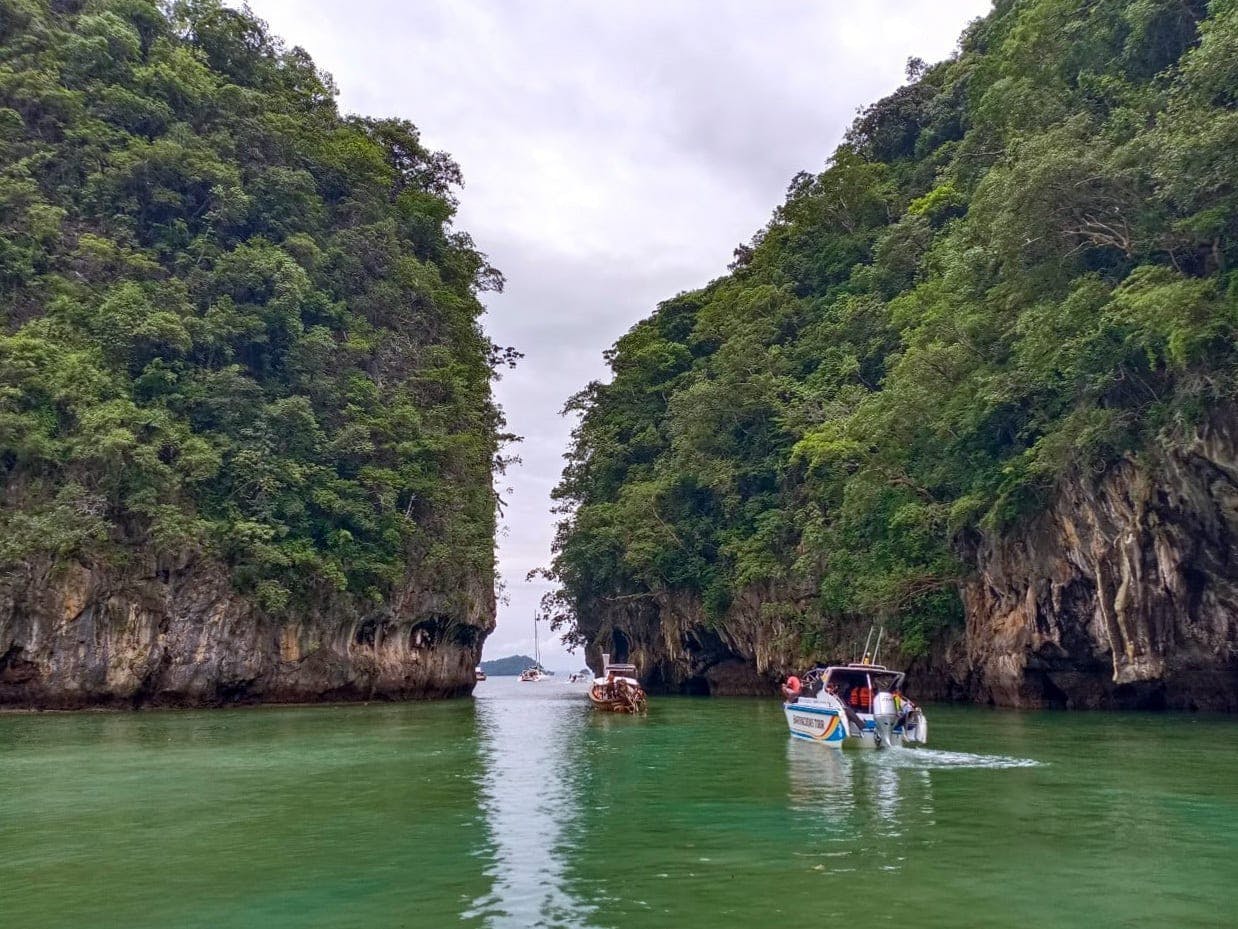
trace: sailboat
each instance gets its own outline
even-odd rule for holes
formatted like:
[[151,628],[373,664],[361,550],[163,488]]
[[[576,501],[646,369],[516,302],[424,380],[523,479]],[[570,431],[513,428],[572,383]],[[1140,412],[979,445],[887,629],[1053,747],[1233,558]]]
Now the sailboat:
[[538,627],[539,617],[535,614],[534,619],[535,649],[535,660],[533,665],[521,672],[519,682],[540,682],[552,675],[542,667],[540,657],[540,644],[538,636]]

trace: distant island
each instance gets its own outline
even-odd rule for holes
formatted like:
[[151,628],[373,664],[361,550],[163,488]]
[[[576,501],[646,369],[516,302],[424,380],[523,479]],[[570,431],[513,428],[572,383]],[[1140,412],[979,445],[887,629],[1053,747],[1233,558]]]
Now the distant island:
[[524,655],[516,655],[482,662],[480,666],[483,672],[489,676],[517,676],[524,670],[532,666],[535,662],[534,658]]

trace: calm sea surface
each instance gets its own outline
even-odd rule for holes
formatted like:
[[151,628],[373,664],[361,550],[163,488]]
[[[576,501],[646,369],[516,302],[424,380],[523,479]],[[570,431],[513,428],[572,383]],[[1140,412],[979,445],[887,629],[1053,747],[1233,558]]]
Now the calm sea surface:
[[0,925],[3,929],[230,927],[600,927],[700,929],[777,926],[868,927],[1232,927],[1238,924],[1238,719],[1210,717],[1035,713],[935,707],[930,711],[932,749],[844,753],[788,739],[777,701],[655,698],[647,718],[604,717],[590,712],[582,689],[557,678],[539,685],[494,679],[479,685],[475,699],[448,703],[122,714],[0,716]]

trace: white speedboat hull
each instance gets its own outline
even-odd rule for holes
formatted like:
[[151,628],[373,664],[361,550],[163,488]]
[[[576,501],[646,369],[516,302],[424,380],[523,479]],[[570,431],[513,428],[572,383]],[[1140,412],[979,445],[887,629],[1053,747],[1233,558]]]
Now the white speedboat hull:
[[795,703],[784,703],[783,707],[791,735],[800,739],[819,742],[839,748],[849,735],[847,721],[843,713],[836,708],[817,704],[816,702],[799,701]]
[[790,734],[799,739],[817,742],[838,748],[848,745],[871,748],[898,747],[910,744],[924,744],[927,740],[927,722],[922,711],[916,710],[913,723],[905,726],[901,723],[888,727],[881,727],[871,714],[853,712],[851,720],[843,708],[831,699],[802,698],[794,703],[784,703],[783,707]]

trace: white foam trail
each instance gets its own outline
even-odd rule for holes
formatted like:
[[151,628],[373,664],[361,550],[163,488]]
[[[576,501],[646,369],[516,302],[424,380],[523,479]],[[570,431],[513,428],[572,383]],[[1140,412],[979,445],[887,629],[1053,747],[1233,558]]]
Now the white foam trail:
[[1000,755],[992,755],[947,751],[923,748],[893,748],[874,752],[866,752],[861,756],[870,762],[894,767],[922,769],[953,768],[1009,769],[1040,767],[1044,763],[1031,759]]

